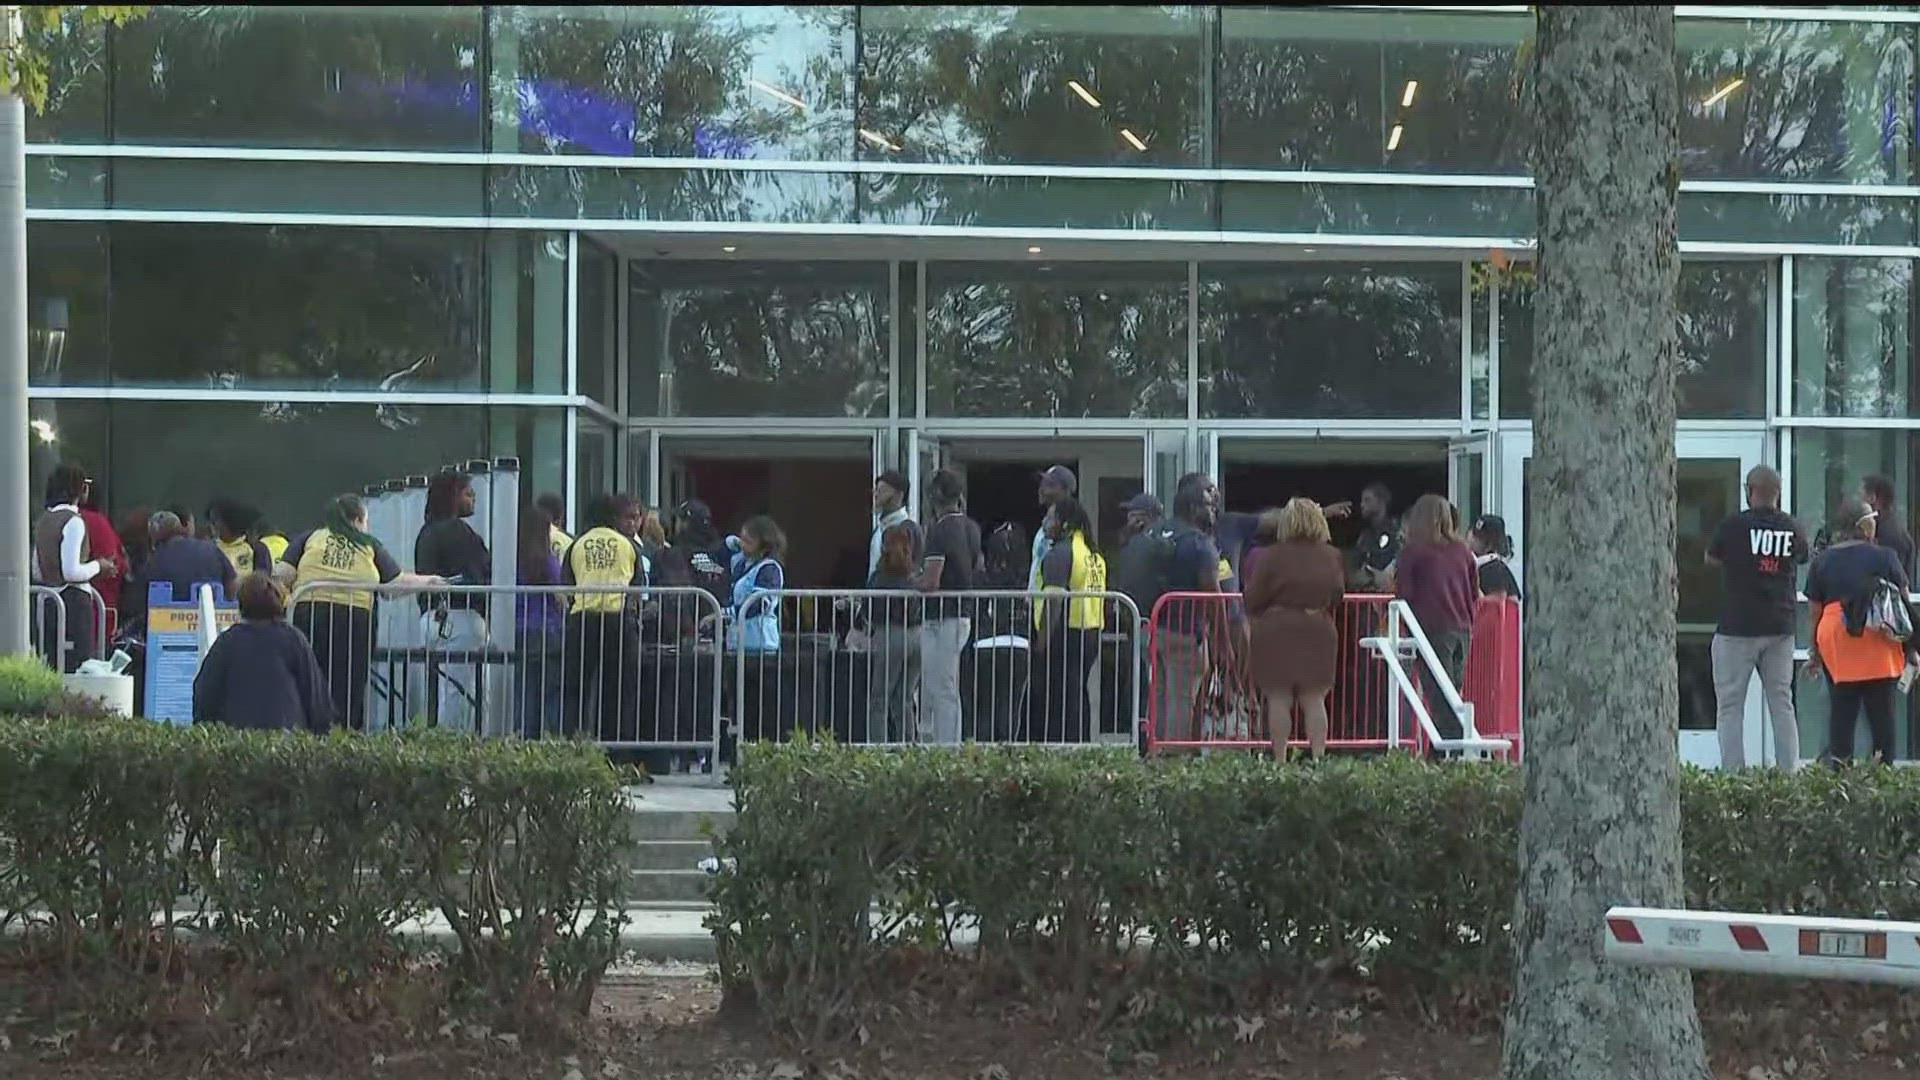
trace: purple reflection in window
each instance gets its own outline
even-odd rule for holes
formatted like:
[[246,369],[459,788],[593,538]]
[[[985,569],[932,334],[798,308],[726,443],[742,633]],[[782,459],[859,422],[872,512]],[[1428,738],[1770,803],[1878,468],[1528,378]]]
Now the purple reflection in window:
[[551,148],[573,145],[602,155],[633,156],[636,125],[634,107],[629,103],[616,103],[589,92],[549,80],[523,80],[518,85],[522,130],[538,136]]
[[751,156],[749,141],[720,127],[701,122],[696,124],[694,134],[695,156],[704,158],[742,159]]
[[[550,151],[570,147],[608,156],[634,156],[637,129],[636,106],[553,80],[520,79],[516,84],[520,132],[539,138]],[[356,79],[354,91],[365,98],[383,98],[398,111],[427,109],[472,115],[479,110],[480,97],[476,83],[471,79],[452,84],[407,74],[398,83]],[[703,121],[694,125],[693,140],[695,157],[741,159],[754,156],[752,140],[720,125]]]

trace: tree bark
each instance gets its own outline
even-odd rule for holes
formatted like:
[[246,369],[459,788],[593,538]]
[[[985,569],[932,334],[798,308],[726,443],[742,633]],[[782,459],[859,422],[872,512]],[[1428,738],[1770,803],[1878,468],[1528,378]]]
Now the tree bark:
[[1533,385],[1535,418],[1526,689],[1527,751],[1515,937],[1515,986],[1506,1024],[1503,1073],[1507,1080],[1706,1080],[1708,1071],[1688,973],[1608,965],[1602,955],[1603,914],[1611,905],[1678,906],[1682,898],[1677,740],[1675,481],[1677,93],[1673,7],[1538,7],[1534,54],[1526,92],[1538,213],[1537,286]]

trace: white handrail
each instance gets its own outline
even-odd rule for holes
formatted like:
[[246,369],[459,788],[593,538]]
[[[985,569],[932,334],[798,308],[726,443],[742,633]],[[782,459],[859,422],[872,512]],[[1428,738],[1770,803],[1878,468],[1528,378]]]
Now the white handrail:
[[[1389,745],[1399,744],[1398,707],[1402,693],[1413,708],[1416,720],[1435,749],[1458,750],[1472,754],[1510,751],[1513,745],[1509,739],[1481,737],[1477,730],[1473,706],[1462,698],[1406,601],[1394,598],[1387,603],[1387,635],[1363,638],[1360,643],[1381,655],[1394,680],[1396,692],[1389,700]],[[1423,698],[1402,666],[1399,648],[1403,640],[1411,641],[1431,680],[1461,722],[1462,734],[1459,738],[1442,738],[1434,723]],[[1403,619],[1409,635],[1404,640],[1400,633]]]

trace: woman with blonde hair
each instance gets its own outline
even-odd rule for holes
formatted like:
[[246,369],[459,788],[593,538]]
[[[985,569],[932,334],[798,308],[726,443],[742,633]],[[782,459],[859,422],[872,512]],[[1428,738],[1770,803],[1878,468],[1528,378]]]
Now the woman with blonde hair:
[[[1406,602],[1456,690],[1461,689],[1470,641],[1475,606],[1480,596],[1475,557],[1460,535],[1454,509],[1444,497],[1429,493],[1418,500],[1405,519],[1405,543],[1390,577],[1396,596]],[[1434,725],[1443,739],[1459,738],[1465,729],[1442,694],[1428,694]]]
[[1275,760],[1284,760],[1295,704],[1300,708],[1312,757],[1319,758],[1325,753],[1328,730],[1327,699],[1334,682],[1339,644],[1333,614],[1343,595],[1345,572],[1341,554],[1331,545],[1327,518],[1318,503],[1296,496],[1281,510],[1268,511],[1261,519],[1259,534],[1266,542],[1247,582],[1244,598],[1250,629],[1250,673],[1266,696]]

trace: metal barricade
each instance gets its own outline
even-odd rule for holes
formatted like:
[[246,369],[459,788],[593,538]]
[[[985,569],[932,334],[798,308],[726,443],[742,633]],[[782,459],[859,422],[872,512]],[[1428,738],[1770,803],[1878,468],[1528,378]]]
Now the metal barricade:
[[584,738],[612,750],[672,752],[669,767],[715,767],[720,746],[722,609],[709,591],[691,587],[495,586],[377,586],[316,582],[299,585],[290,600],[290,619],[307,635],[326,678],[337,725],[367,731],[430,725],[499,736]]
[[1137,608],[1123,593],[993,590],[940,593],[874,590],[769,590],[751,594],[728,622],[728,648],[734,659],[733,713],[742,741],[783,740],[798,732],[831,734],[843,742],[882,746],[971,742],[1066,746],[1134,743],[1139,723],[1143,636]]
[[[57,672],[68,672],[86,660],[104,658],[108,643],[109,615],[104,598],[91,588],[32,585],[29,589],[31,615],[30,640],[36,654],[42,657]],[[91,614],[92,633],[90,643],[77,643],[70,633],[74,626],[73,605],[74,600],[84,600]],[[85,644],[80,657],[71,656],[71,649]]]
[[[1283,743],[1294,749],[1308,745],[1298,708],[1285,718],[1273,716],[1258,661],[1249,663],[1251,640],[1240,593],[1166,593],[1150,612],[1147,668],[1150,672],[1147,750],[1271,748],[1278,723]],[[1381,594],[1348,594],[1332,612],[1335,644],[1333,684],[1328,699],[1328,749],[1338,750],[1426,749],[1434,735],[1430,716],[1452,692],[1425,675],[1439,669],[1429,645],[1422,662],[1408,663],[1422,648],[1405,626],[1405,603]],[[1513,633],[1472,645],[1494,657],[1514,649],[1511,667],[1517,670],[1518,609],[1511,622]],[[1473,751],[1499,752],[1507,748],[1473,733],[1470,716],[1475,710],[1471,696],[1461,703]],[[1402,721],[1402,705],[1413,697],[1424,722]],[[1505,694],[1508,685],[1489,677],[1481,686],[1489,693]],[[1517,705],[1510,714],[1517,731]],[[1468,672],[1475,670],[1470,649]]]

